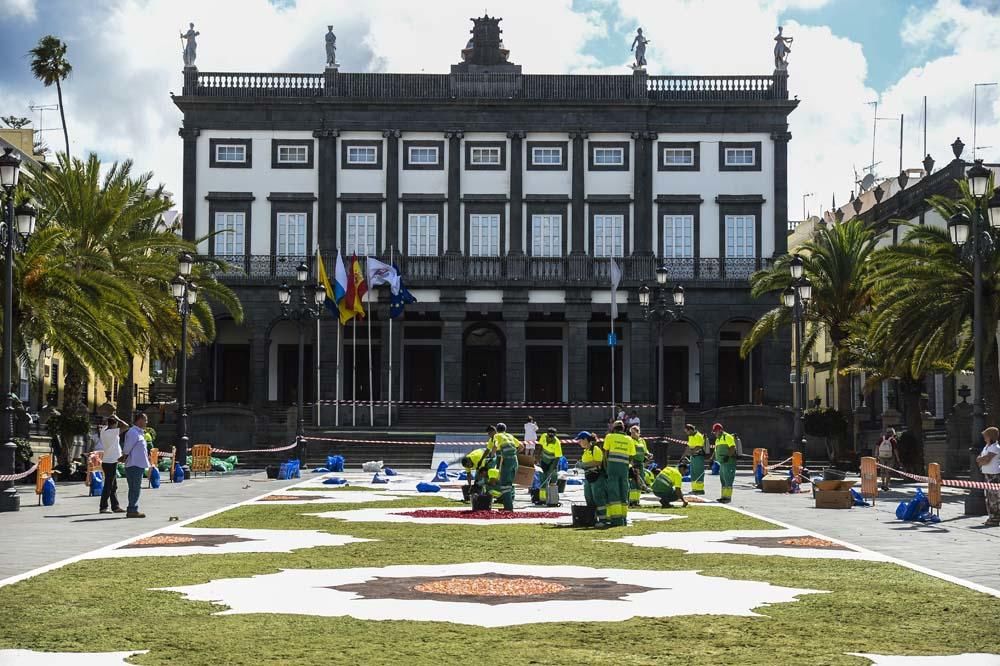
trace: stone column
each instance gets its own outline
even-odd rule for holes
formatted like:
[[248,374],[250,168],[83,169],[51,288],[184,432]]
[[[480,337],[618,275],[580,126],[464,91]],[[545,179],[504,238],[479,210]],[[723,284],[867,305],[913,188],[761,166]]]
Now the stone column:
[[523,243],[523,140],[526,136],[524,131],[514,131],[506,133],[510,141],[510,185],[509,196],[510,202],[509,225],[509,255],[524,255]]
[[566,296],[567,343],[566,347],[568,371],[568,397],[570,402],[580,402],[588,400],[588,327],[591,315],[590,291],[585,289],[567,289]]
[[337,205],[337,145],[338,129],[321,129],[312,132],[317,141],[318,210],[317,241],[321,253],[328,258],[334,256],[336,251]]
[[264,406],[268,400],[268,379],[269,369],[268,356],[271,340],[266,337],[265,327],[253,327],[253,337],[251,342],[252,372],[252,384],[250,394],[251,403],[255,410]]
[[572,237],[571,254],[580,255],[584,254],[584,240],[586,236],[586,231],[584,203],[584,172],[588,158],[585,152],[585,140],[589,135],[584,132],[572,132],[568,135],[572,142],[572,193],[571,197],[572,213],[571,225]]
[[787,253],[788,204],[787,181],[788,173],[787,144],[792,135],[789,131],[785,130],[772,133],[771,137],[774,143],[774,256],[779,256]]
[[633,186],[634,208],[634,236],[632,254],[639,255],[652,255],[652,229],[653,225],[652,204],[652,168],[653,142],[659,136],[654,132],[633,132],[632,136],[635,147],[635,161]]
[[706,337],[698,343],[701,362],[701,378],[700,387],[702,409],[715,408],[719,403],[718,368],[718,343],[714,329],[706,333]]
[[443,310],[441,314],[442,322],[442,347],[444,374],[444,393],[443,400],[448,401],[458,401],[462,399],[463,355],[464,311],[455,311]]
[[460,200],[461,192],[462,140],[464,133],[459,130],[454,130],[443,133],[448,142],[448,153],[449,157],[447,207],[448,221],[448,237],[446,253],[453,255],[462,255],[461,234],[462,225]]
[[[629,332],[628,343],[630,347],[629,357],[631,380],[631,400],[635,402],[656,403],[656,386],[655,325],[648,323],[637,316],[630,319],[629,326]],[[628,309],[638,314],[639,308],[637,304],[634,308]]]
[[525,323],[528,319],[527,294],[525,290],[507,290],[503,297],[503,317],[505,324],[506,346],[506,358],[505,381],[506,401],[511,402],[523,402],[526,398],[526,376]]
[[182,207],[182,234],[184,239],[192,242],[196,239],[197,193],[197,139],[200,133],[198,128],[185,127],[178,131],[183,140],[183,185],[184,189]]
[[386,177],[386,252],[390,247],[398,250],[399,208],[399,139],[401,135],[400,130],[384,130],[383,135],[386,139],[385,151]]

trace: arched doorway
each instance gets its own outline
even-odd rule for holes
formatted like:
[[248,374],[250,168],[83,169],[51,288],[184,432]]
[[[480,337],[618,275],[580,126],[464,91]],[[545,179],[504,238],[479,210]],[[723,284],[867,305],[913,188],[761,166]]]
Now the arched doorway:
[[463,343],[463,401],[504,401],[505,341],[503,335],[496,326],[489,324],[475,324],[466,330]]

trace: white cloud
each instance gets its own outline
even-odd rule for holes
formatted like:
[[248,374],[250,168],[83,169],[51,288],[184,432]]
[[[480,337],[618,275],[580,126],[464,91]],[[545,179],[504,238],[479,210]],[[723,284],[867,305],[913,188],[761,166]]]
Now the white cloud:
[[16,17],[30,22],[35,20],[37,16],[36,7],[36,0],[0,0],[0,15],[6,15]]

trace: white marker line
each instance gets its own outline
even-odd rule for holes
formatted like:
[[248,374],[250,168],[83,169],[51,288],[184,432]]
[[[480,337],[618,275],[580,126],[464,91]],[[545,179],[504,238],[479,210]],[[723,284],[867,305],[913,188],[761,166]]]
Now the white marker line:
[[286,491],[294,486],[287,486],[279,489],[272,489],[258,496],[218,508],[182,521],[170,523],[160,528],[124,539],[106,546],[37,568],[33,570],[4,579],[0,581],[0,588],[37,576],[85,559],[86,556],[105,550],[113,550],[136,540],[145,538],[175,529],[249,503],[254,502],[269,495]]
[[890,555],[876,551],[802,527],[760,515],[745,509],[729,505],[720,505],[726,508],[748,516],[786,528],[800,530],[810,535],[828,540],[864,553],[877,555],[886,558],[884,561],[902,566],[921,573],[983,593],[1000,598],[1000,591],[983,585],[912,563]]

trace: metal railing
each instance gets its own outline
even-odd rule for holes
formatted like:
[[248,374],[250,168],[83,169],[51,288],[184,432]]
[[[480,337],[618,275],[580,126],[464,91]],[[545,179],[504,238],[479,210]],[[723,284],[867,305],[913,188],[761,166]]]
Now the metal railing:
[[[396,256],[392,258],[399,266],[409,286],[434,286],[461,283],[498,286],[522,283],[526,286],[600,286],[610,284],[610,259],[575,254],[563,257],[533,257],[522,255],[475,257],[460,255],[426,256]],[[656,268],[661,265],[667,268],[669,281],[691,283],[727,282],[744,287],[752,274],[771,265],[771,260],[764,258],[661,258],[650,255],[616,258],[625,282],[654,282]],[[227,263],[217,274],[221,281],[236,283],[259,282],[275,282],[294,279],[296,266],[304,261],[312,272],[314,257],[278,257],[267,255],[215,256]],[[334,276],[333,259],[328,257],[325,261],[328,275]],[[388,262],[389,256],[378,256],[380,260]]]
[[787,100],[787,76],[780,73],[773,75],[691,76],[598,75],[446,74],[350,73],[249,73],[192,71],[185,83],[184,94],[205,97],[251,98],[264,97],[316,97],[374,99],[410,99],[573,100],[577,101],[642,100],[691,102],[710,101]]

